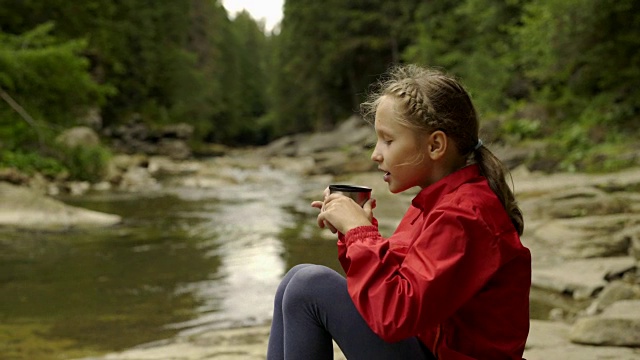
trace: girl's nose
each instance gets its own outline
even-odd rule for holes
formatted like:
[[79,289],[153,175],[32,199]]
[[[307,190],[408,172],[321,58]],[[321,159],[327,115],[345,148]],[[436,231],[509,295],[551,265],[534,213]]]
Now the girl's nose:
[[382,157],[380,153],[378,152],[377,145],[376,146],[373,151],[371,156],[371,160],[375,162],[379,163],[382,161]]

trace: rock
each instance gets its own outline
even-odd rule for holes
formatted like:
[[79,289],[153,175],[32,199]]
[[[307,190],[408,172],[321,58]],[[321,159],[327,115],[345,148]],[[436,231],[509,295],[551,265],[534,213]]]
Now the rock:
[[321,153],[315,154],[316,167],[313,169],[312,174],[319,175],[323,174],[340,175],[352,173],[358,173],[370,171],[378,166],[374,162],[360,154],[356,154],[345,151],[333,150],[335,151],[326,151]]
[[594,187],[579,187],[571,189],[563,190],[544,196],[539,197],[535,202],[528,202],[527,215],[543,218],[567,218],[624,213],[630,211],[630,204],[628,199],[615,195],[609,194],[601,190]]
[[57,142],[65,146],[65,147],[72,148],[80,146],[96,146],[100,144],[100,139],[98,134],[94,130],[89,127],[82,126],[68,129],[64,131],[56,138],[56,142]]
[[121,179],[118,185],[120,190],[131,191],[151,191],[160,189],[161,187],[157,180],[150,175],[148,169],[140,167],[131,167],[123,174]]
[[162,156],[153,156],[149,158],[147,167],[150,173],[156,176],[164,176],[169,175],[173,176],[182,175],[187,175],[197,173],[201,169],[202,165],[201,163],[194,161],[175,161],[170,158]]
[[157,145],[157,148],[154,153],[158,155],[162,155],[167,156],[175,160],[182,160],[187,159],[191,157],[191,149],[184,140],[178,139],[161,139]]
[[617,192],[625,192],[629,189],[638,188],[640,185],[640,167],[613,173],[601,174],[567,173],[548,174],[540,172],[531,172],[520,176],[520,174],[512,174],[516,185],[515,190],[518,197],[522,196],[526,197],[531,194],[540,195],[555,193],[572,188],[594,186],[605,191],[610,193]]
[[620,300],[640,300],[640,285],[630,283],[621,281],[613,281],[605,287],[603,291],[599,294],[597,298],[586,311],[586,315],[595,315],[601,312],[607,307]]
[[269,158],[269,164],[275,168],[278,169],[302,175],[308,175],[313,173],[316,166],[316,162],[313,157],[291,157],[275,156]]
[[176,123],[174,124],[169,124],[164,126],[160,128],[160,136],[164,138],[181,139],[185,140],[189,140],[192,136],[194,132],[194,127],[186,123]]
[[524,358],[528,360],[601,360],[605,359],[628,360],[637,360],[640,355],[640,350],[627,348],[607,346],[589,346],[570,343],[569,336],[570,326],[563,323],[532,320],[531,327],[524,354]]
[[560,255],[567,258],[583,258],[617,256],[629,254],[630,240],[626,233],[626,229],[640,225],[640,214],[615,214],[602,216],[589,216],[567,219],[558,219],[550,220],[533,231],[531,235],[540,241],[550,246],[554,246]]
[[636,227],[637,228],[629,229],[623,233],[627,236],[630,242],[630,248],[629,250],[631,255],[635,258],[638,263],[640,263],[640,228]]
[[108,128],[103,131],[104,135],[111,138],[111,146],[115,152],[131,154],[141,153],[149,155],[162,155],[169,156],[175,159],[185,159],[191,156],[191,150],[187,143],[195,130],[191,125],[183,123],[171,124],[151,129],[139,119],[134,118],[129,123],[112,128]]
[[28,184],[30,180],[30,176],[14,168],[0,168],[0,181],[5,181],[17,185],[21,185]]
[[301,138],[301,135],[297,135],[295,136],[285,136],[275,140],[260,150],[263,155],[267,157],[276,156],[287,156],[291,157],[295,155],[296,151],[295,146],[299,138]]
[[587,299],[595,295],[607,285],[607,278],[625,269],[633,269],[635,265],[634,259],[630,257],[616,257],[612,258],[586,259],[566,261],[558,265],[544,268],[534,267],[532,274],[532,285],[542,289],[549,290],[563,294],[570,294],[574,299],[579,300]]
[[574,343],[613,346],[640,346],[640,300],[623,300],[614,303],[601,314],[594,316],[579,318],[572,327],[569,336]]
[[16,186],[0,182],[0,226],[9,226],[18,228],[52,230],[64,230],[76,227],[83,227],[108,226],[116,224],[122,220],[119,216],[70,206],[59,201],[25,187]]

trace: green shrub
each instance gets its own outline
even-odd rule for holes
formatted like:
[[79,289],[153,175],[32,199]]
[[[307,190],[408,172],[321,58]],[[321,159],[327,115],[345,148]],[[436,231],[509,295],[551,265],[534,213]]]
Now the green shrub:
[[79,146],[71,148],[65,148],[61,149],[62,158],[61,160],[68,170],[71,178],[76,180],[80,180],[92,182],[96,182],[102,180],[106,174],[110,158],[112,154],[106,147],[98,145],[93,146]]
[[14,168],[26,174],[31,175],[38,173],[51,178],[54,178],[67,171],[66,167],[59,161],[53,158],[44,156],[34,152],[8,151],[2,151],[0,154],[0,167],[5,167]]

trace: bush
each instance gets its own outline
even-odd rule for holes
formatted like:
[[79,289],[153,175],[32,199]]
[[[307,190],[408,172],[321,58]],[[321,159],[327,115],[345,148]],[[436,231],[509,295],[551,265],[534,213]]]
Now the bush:
[[53,158],[44,156],[34,152],[23,152],[19,151],[15,152],[7,151],[0,152],[0,167],[14,168],[26,174],[31,175],[38,173],[50,178],[55,178],[67,171],[66,167],[59,161]]
[[71,178],[75,180],[80,180],[92,182],[96,182],[102,180],[105,176],[108,168],[108,164],[112,154],[106,147],[99,145],[93,146],[79,146],[71,148],[61,148],[62,162],[68,170]]

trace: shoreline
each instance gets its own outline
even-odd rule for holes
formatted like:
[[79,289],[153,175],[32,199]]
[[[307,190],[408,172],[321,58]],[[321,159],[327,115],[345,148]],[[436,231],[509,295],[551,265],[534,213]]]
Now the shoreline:
[[[103,356],[83,358],[78,360],[189,360],[214,359],[219,360],[265,360],[269,331],[269,325],[259,325],[248,327],[212,330],[190,336],[178,336],[174,338],[141,345],[121,352],[111,353]],[[524,355],[527,360],[595,360],[605,359],[628,360],[640,359],[640,348],[580,345],[569,341],[568,336],[570,325],[562,322],[552,321],[532,320],[530,333]],[[334,342],[334,360],[347,360],[344,356]]]

